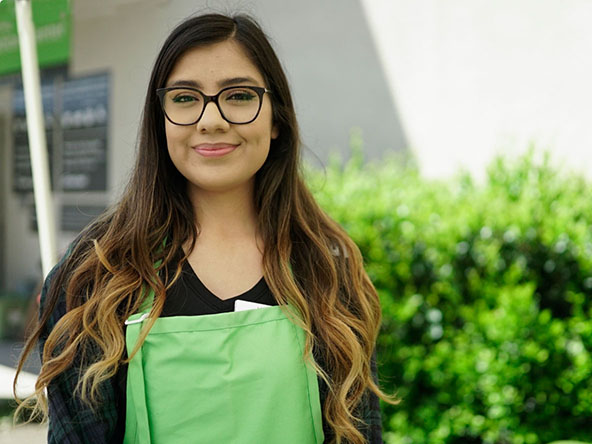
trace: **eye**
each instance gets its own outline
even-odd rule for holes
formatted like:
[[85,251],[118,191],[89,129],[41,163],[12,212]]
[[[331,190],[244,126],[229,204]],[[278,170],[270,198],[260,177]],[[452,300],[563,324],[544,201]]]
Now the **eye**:
[[197,97],[184,94],[180,94],[172,98],[173,102],[176,103],[183,103],[192,102],[199,99]]
[[237,89],[228,91],[225,95],[224,100],[235,103],[247,103],[257,99],[259,97],[251,91],[247,89]]
[[169,93],[169,98],[173,104],[188,105],[196,103],[201,102],[201,96],[197,93],[193,91],[187,90],[170,90]]

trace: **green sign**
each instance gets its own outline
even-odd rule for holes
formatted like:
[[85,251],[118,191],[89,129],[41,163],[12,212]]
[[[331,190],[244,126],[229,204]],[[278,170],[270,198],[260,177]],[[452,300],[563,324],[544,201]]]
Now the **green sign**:
[[[36,35],[38,56],[40,68],[66,63],[69,59],[70,49],[70,15],[69,0],[31,0]],[[15,6],[15,0],[0,0],[0,75],[15,73],[21,69]]]

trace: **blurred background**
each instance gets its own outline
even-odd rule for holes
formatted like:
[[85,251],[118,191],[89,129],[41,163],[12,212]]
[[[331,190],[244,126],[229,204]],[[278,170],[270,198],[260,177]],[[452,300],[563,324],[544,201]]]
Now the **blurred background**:
[[[384,386],[402,397],[399,407],[383,409],[386,443],[536,443],[571,438],[591,441],[592,408],[590,299],[592,286],[590,176],[592,161],[592,2],[585,0],[406,0],[254,0],[250,1],[126,0],[33,0],[52,187],[60,253],[87,223],[117,199],[132,167],[140,116],[152,63],[166,35],[186,16],[207,12],[254,14],[272,40],[291,81],[312,188],[327,211],[343,224],[360,246],[383,303],[384,325],[379,341],[379,361]],[[3,0],[0,7],[0,363],[8,376],[0,380],[1,410],[10,412],[10,368],[15,366],[27,324],[35,317],[37,296],[42,278],[13,0]],[[14,442],[17,431],[0,421],[0,442]],[[27,366],[33,380],[39,364],[34,360]]]

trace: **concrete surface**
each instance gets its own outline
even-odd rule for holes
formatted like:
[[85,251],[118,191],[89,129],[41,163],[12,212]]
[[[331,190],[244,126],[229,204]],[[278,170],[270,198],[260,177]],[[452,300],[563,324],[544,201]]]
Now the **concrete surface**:
[[14,427],[11,418],[4,418],[0,420],[0,444],[41,444],[47,442],[47,425],[31,424]]
[[[47,442],[47,425],[43,424],[31,424],[14,426],[11,415],[7,417],[0,417],[0,444],[39,444]],[[8,400],[13,399],[12,392],[12,382],[14,378],[15,368],[22,348],[22,344],[8,341],[0,342],[0,403],[4,403]],[[19,378],[19,395],[23,396],[31,392],[37,376],[33,373],[23,372]],[[29,371],[37,372],[39,367],[37,356],[35,353],[34,360],[26,366]]]

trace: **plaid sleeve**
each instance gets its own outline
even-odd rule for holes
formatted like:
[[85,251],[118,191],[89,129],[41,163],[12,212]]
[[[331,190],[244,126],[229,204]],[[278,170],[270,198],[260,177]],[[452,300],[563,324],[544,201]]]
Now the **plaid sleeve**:
[[[366,393],[365,401],[362,406],[362,418],[366,425],[365,429],[363,431],[368,444],[382,444],[382,420],[379,399],[377,395],[370,391]],[[372,375],[375,382],[378,381],[377,373],[376,354],[374,353],[372,357],[371,364]]]
[[[107,381],[101,386],[100,393],[102,401],[94,411],[73,393],[80,376],[80,363],[74,362],[70,367],[51,381],[48,387],[49,422],[48,433],[48,443],[53,444],[113,443],[119,441],[115,436],[117,428],[118,417],[117,410],[117,394],[113,381]],[[62,290],[54,310],[51,314],[39,340],[39,349],[41,356],[48,336],[52,329],[66,312],[66,292]],[[49,290],[58,271],[63,265],[70,249],[59,263],[49,272],[42,289],[40,303],[40,314],[43,312]]]
[[[367,444],[383,444],[382,435],[382,422],[379,398],[372,392],[368,390],[362,398],[360,403],[357,408],[358,416],[362,419],[363,423],[358,429],[364,437]],[[319,377],[318,379],[321,404],[323,406],[328,393],[328,388],[324,381]],[[323,430],[325,437],[325,443],[331,442],[335,437],[333,430],[328,426],[327,422],[323,419]],[[371,365],[372,377],[376,383],[378,379],[377,374],[376,355],[374,352],[371,361]],[[320,356],[315,358],[321,366],[323,365]]]

